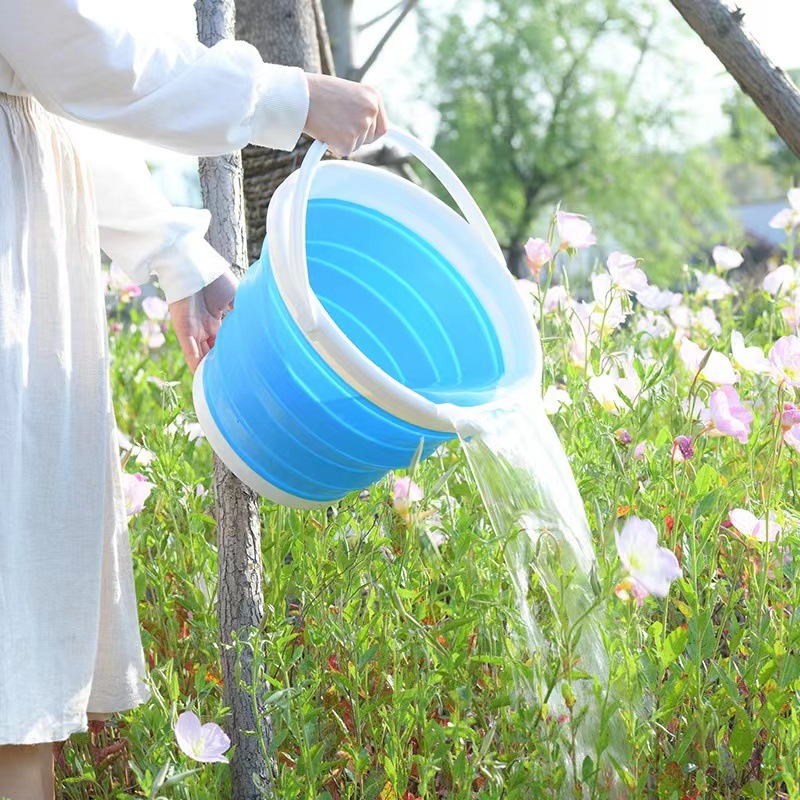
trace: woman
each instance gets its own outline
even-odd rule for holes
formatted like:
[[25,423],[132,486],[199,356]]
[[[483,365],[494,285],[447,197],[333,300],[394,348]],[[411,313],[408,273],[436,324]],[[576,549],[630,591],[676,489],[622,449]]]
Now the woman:
[[170,305],[173,324],[189,367],[193,369],[212,344],[236,285],[228,266],[204,241],[208,212],[171,208],[150,184],[146,168],[107,144],[98,148],[92,137],[118,134],[191,154],[216,155],[254,144],[292,151],[302,131],[328,143],[342,156],[384,134],[387,123],[379,95],[369,87],[262,62],[252,45],[227,40],[207,49],[194,39],[179,40],[151,32],[152,20],[130,20],[125,12],[136,5],[109,0],[0,0],[0,711],[0,799],[45,800],[53,797],[52,743],[87,728],[87,718],[129,709],[147,699],[111,398],[99,247],[139,283],[155,271]]

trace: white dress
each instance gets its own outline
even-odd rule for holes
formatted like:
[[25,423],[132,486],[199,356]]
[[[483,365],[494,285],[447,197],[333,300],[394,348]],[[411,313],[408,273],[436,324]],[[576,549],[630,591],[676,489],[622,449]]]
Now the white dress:
[[0,473],[0,745],[59,741],[87,727],[87,713],[107,713],[131,708],[147,699],[129,544],[108,375],[108,353],[99,252],[100,246],[135,280],[143,282],[155,271],[170,303],[189,295],[218,277],[228,267],[203,239],[209,220],[207,212],[172,208],[153,186],[144,165],[131,159],[120,141],[98,147],[97,137],[120,134],[195,154],[226,153],[249,142],[291,150],[304,127],[308,103],[307,84],[301,70],[263,64],[251,45],[227,42],[208,49],[195,41],[158,38],[126,17],[127,4],[106,0],[0,0]]

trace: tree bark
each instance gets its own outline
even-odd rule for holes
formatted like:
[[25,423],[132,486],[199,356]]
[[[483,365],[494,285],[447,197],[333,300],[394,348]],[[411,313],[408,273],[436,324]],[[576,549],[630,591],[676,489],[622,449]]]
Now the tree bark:
[[[313,0],[237,0],[237,37],[246,40],[256,47],[265,61],[303,68],[306,72],[321,72],[319,40]],[[251,146],[243,149],[244,187],[248,226],[249,257],[251,261],[258,259],[266,231],[266,212],[272,195],[282,181],[298,167],[311,142],[305,135],[293,152],[289,153]]]
[[352,14],[354,0],[321,0],[327,25],[336,72],[339,76],[348,77],[354,72],[355,68],[353,61],[353,29]]
[[[215,455],[214,460],[214,488],[218,543],[219,600],[218,605],[224,703],[232,710],[226,726],[235,749],[230,766],[232,798],[236,800],[260,800],[264,795],[253,780],[255,775],[264,791],[271,792],[271,766],[265,758],[258,736],[244,735],[243,731],[271,730],[269,719],[257,719],[250,694],[240,687],[240,680],[249,686],[252,681],[252,655],[247,648],[240,648],[238,670],[236,651],[232,645],[232,633],[258,627],[263,617],[262,563],[260,545],[260,502],[258,496],[238,480]],[[247,267],[247,259],[241,153],[199,160],[200,181],[204,206],[211,211],[211,222],[208,234],[209,243],[229,262],[236,273],[241,275]],[[235,0],[196,0],[199,39],[209,46],[224,38],[234,37]]]
[[737,7],[733,6],[726,0],[671,0],[672,4],[720,61],[746,94],[751,97],[795,155],[800,159],[800,91],[788,75],[773,64],[742,24],[744,13]]

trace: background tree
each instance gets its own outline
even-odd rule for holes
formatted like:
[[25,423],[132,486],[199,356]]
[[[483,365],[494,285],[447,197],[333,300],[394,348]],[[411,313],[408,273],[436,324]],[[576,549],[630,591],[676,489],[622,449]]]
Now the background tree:
[[[232,645],[235,634],[258,626],[263,616],[263,600],[259,497],[240,482],[215,455],[214,460],[214,494],[217,525],[219,592],[218,608],[224,700],[231,712],[227,726],[234,749],[230,770],[233,800],[257,800],[263,795],[255,784],[254,775],[263,787],[270,787],[271,771],[257,737],[245,735],[243,731],[256,731],[263,723],[248,693],[240,688],[240,681],[251,682],[251,655],[244,649],[238,653]],[[225,156],[199,159],[200,180],[204,206],[212,212],[208,238],[213,247],[231,264],[234,271],[241,276],[247,266],[247,258],[241,154],[237,152]],[[233,38],[235,10],[233,0],[196,0],[199,39],[209,47],[223,38]]]
[[[639,91],[637,80],[646,61],[662,56],[653,50],[653,35],[660,23],[654,4],[648,0],[490,0],[464,4],[429,29],[425,43],[434,71],[432,98],[442,116],[434,148],[455,168],[481,204],[508,253],[509,266],[517,275],[525,272],[522,247],[540,217],[558,203],[589,214],[618,240],[619,245],[646,257],[651,273],[673,272],[679,256],[707,241],[709,230],[724,226],[726,197],[717,166],[700,150],[678,148],[673,115],[646,91]],[[672,59],[668,68],[680,79]]]

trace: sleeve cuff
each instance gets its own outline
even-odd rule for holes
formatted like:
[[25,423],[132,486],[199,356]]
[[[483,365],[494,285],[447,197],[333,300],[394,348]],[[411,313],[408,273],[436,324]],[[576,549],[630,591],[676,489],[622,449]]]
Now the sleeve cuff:
[[251,142],[257,145],[287,151],[293,150],[304,129],[308,114],[309,102],[309,89],[303,69],[272,64],[263,64],[258,82],[257,101],[252,121]]
[[153,261],[152,268],[158,276],[160,285],[169,304],[188,297],[204,288],[229,269],[227,261],[219,255],[203,237],[195,232],[180,239],[167,249],[161,252]]

